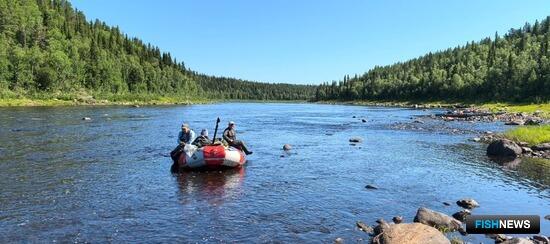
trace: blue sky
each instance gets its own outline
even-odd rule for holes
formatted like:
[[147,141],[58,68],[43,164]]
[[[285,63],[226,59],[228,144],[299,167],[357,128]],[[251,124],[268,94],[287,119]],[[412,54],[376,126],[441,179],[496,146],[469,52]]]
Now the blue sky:
[[73,5],[84,12],[89,19],[97,18],[112,26],[117,25],[126,33],[158,46],[194,70],[211,75],[228,76],[256,81],[313,84],[340,79],[346,74],[360,74],[377,65],[386,65],[416,57],[431,51],[437,51],[494,35],[495,31],[504,34],[508,30],[550,15],[550,0],[519,1],[515,0],[458,0],[446,1],[436,0],[400,1],[376,0],[270,0],[191,0],[72,0]]

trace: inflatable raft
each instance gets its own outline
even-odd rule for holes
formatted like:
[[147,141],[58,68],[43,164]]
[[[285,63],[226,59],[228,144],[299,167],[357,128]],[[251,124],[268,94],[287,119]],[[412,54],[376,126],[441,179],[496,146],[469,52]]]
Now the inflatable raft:
[[242,151],[232,147],[225,147],[222,145],[209,145],[199,148],[186,146],[184,152],[179,155],[177,162],[180,169],[211,169],[234,168],[240,167],[246,163],[246,156]]

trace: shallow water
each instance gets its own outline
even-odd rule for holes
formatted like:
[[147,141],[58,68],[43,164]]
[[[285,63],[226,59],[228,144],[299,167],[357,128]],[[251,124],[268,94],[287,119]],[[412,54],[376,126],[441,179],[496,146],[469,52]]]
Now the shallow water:
[[[306,104],[277,104],[227,103],[221,104],[188,106],[112,107],[0,108],[0,242],[70,242],[170,242],[174,241],[197,242],[330,242],[338,237],[351,242],[370,240],[368,236],[354,227],[358,219],[372,225],[376,219],[402,215],[408,223],[412,221],[417,209],[422,206],[449,214],[459,211],[458,205],[446,206],[441,202],[453,202],[464,197],[474,197],[482,206],[473,212],[479,214],[534,214],[544,216],[550,213],[550,166],[544,162],[523,162],[518,165],[499,165],[484,157],[484,145],[467,141],[483,130],[500,131],[506,129],[500,123],[473,123],[429,121],[422,123],[410,123],[418,116],[438,112],[395,108]],[[244,169],[221,172],[171,174],[169,152],[174,146],[181,121],[187,121],[197,132],[207,127],[212,135],[216,116],[221,116],[223,125],[230,120],[236,121],[239,137],[247,142],[254,152]],[[473,242],[491,242],[482,235],[471,235],[463,238]],[[542,234],[550,235],[550,221],[541,219]],[[350,146],[348,138],[361,135],[365,142]],[[280,150],[285,143],[293,144],[293,150],[288,154]],[[378,190],[365,190],[367,183],[379,186]],[[91,117],[92,121],[82,121],[81,117]]]

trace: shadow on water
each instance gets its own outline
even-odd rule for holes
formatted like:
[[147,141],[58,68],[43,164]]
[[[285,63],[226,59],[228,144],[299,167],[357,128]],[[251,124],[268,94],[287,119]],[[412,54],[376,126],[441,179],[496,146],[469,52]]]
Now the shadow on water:
[[204,200],[209,204],[214,205],[220,205],[227,199],[232,197],[239,193],[240,187],[242,185],[245,175],[245,169],[241,167],[236,169],[228,169],[221,171],[190,171],[173,174],[177,182],[182,203],[189,203],[190,201],[195,199]]

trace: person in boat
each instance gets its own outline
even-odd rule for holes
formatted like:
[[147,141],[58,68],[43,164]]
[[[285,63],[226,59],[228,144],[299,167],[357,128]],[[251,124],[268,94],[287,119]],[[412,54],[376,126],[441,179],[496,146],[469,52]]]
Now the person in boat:
[[198,137],[194,140],[192,144],[198,147],[199,148],[203,147],[212,143],[208,136],[208,131],[207,129],[203,129]]
[[184,145],[192,143],[195,139],[195,132],[189,128],[189,125],[184,123],[182,126],[182,130],[179,133],[178,138],[178,142],[180,145]]
[[188,124],[184,123],[182,126],[178,136],[178,144],[174,150],[170,153],[171,156],[174,161],[177,161],[178,156],[184,151],[185,145],[190,144],[195,140],[195,131],[191,130]]
[[249,151],[244,142],[240,140],[237,140],[235,125],[234,121],[230,121],[227,128],[224,130],[223,134],[223,138],[227,143],[228,145],[236,148],[241,150],[246,154],[248,155],[254,153],[251,151]]

